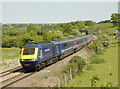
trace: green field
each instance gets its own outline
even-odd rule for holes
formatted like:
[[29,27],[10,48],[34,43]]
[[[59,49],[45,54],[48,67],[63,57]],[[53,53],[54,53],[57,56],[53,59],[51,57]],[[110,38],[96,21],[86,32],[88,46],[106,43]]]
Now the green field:
[[19,57],[20,55],[20,48],[2,48],[2,60],[9,59],[14,59]]
[[70,86],[79,87],[91,87],[90,78],[92,75],[96,75],[97,74],[100,80],[100,81],[97,82],[97,87],[99,87],[104,84],[110,82],[114,83],[113,84],[113,88],[114,87],[118,86],[118,46],[119,45],[116,44],[112,45],[108,48],[106,50],[104,54],[102,55],[98,55],[105,60],[105,62],[101,64],[91,64],[94,68],[94,70],[86,70],[82,73],[78,75],[76,75],[73,79],[68,82],[68,85],[64,86],[67,87],[72,87]]

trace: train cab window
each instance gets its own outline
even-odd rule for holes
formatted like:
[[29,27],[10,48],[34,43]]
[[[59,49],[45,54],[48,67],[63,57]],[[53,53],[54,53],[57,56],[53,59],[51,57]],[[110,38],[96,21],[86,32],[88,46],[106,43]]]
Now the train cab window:
[[40,49],[39,52],[39,57],[42,59],[43,58],[42,49]]
[[35,51],[35,48],[25,48],[23,51],[23,55],[34,55]]

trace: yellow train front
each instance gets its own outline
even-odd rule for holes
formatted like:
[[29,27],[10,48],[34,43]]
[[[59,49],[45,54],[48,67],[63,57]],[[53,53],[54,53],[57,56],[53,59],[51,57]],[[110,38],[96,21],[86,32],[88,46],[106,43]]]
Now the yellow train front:
[[39,56],[40,46],[38,45],[32,44],[29,44],[25,45],[22,49],[20,57],[20,62],[24,70],[25,69],[33,69],[37,68],[38,62],[39,64],[40,57]]

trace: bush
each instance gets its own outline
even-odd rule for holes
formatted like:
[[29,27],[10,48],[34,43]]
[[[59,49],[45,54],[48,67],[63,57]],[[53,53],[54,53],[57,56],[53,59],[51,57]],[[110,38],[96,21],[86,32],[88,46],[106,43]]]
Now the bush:
[[88,47],[96,53],[102,50],[103,46],[101,40],[95,40],[92,45],[91,45]]
[[93,64],[99,64],[105,62],[104,59],[97,57],[99,56],[93,55],[90,59],[90,63]]
[[63,71],[64,73],[68,73],[70,71],[70,67],[71,69],[73,74],[77,73],[81,71],[83,71],[83,69],[86,63],[85,64],[85,59],[84,61],[81,57],[77,56],[74,56],[69,62],[69,63]]

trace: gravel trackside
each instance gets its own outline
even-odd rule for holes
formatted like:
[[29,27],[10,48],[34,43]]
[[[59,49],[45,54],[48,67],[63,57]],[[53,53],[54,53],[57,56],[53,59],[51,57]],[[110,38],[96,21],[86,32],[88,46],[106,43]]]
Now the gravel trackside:
[[72,57],[77,55],[82,57],[86,59],[86,58],[90,56],[90,54],[92,54],[90,50],[86,47],[77,52],[67,57],[62,60],[61,60],[58,62],[41,70],[38,72],[37,72],[30,76],[11,85],[8,87],[43,87],[54,86],[61,80],[56,76],[54,76],[54,77],[50,75],[58,74],[56,75],[60,76],[59,71],[62,67],[68,63],[68,62]]

